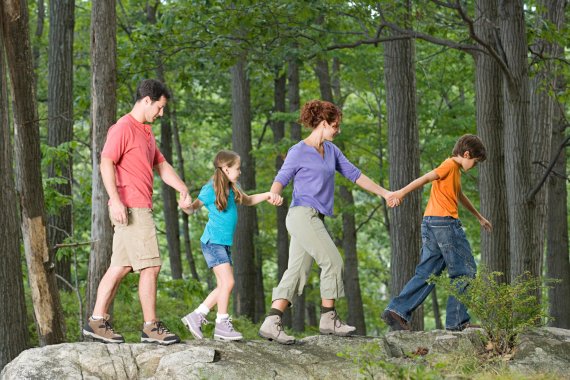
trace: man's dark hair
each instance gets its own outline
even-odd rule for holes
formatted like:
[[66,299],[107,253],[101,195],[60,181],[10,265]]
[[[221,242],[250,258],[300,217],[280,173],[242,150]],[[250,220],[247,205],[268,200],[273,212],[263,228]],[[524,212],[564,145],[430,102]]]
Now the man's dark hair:
[[158,101],[163,96],[168,100],[172,96],[164,83],[154,79],[145,79],[140,82],[137,87],[135,103],[147,96],[149,96],[152,101]]
[[475,135],[467,134],[460,137],[456,143],[454,147],[452,152],[453,156],[463,156],[465,152],[469,151],[470,155],[470,158],[476,158],[480,162],[485,161],[486,157],[486,149],[483,143],[479,137]]

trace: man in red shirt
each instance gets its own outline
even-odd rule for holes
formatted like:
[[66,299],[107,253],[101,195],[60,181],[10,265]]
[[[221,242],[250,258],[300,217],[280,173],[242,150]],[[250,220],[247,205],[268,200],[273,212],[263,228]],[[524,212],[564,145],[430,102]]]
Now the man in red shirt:
[[152,215],[153,169],[158,173],[162,180],[180,193],[179,205],[188,208],[191,202],[187,187],[158,149],[151,126],[144,123],[151,123],[163,115],[163,110],[170,96],[169,92],[165,85],[157,80],[148,79],[142,81],[137,88],[136,101],[131,112],[121,118],[109,129],[106,142],[102,151],[100,168],[103,181],[109,197],[109,215],[114,226],[113,251],[110,266],[99,284],[96,303],[92,315],[84,326],[83,334],[105,343],[123,343],[125,338],[114,332],[109,320],[108,309],[124,276],[133,271],[140,273],[139,286],[139,298],[141,303],[144,321],[141,337],[141,342],[151,342],[167,345],[180,342],[179,337],[168,330],[164,324],[156,316],[156,301],[157,279],[162,264],[159,253],[156,231]]

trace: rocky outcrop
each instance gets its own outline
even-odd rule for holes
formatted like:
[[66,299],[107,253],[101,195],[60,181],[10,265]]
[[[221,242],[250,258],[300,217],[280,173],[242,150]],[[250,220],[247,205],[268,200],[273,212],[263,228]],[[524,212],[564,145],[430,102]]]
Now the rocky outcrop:
[[[364,352],[373,352],[374,360],[384,360],[402,363],[409,354],[445,354],[456,351],[476,354],[485,349],[481,330],[469,329],[463,332],[447,332],[438,330],[426,332],[393,332],[377,338],[362,337],[340,338],[329,336],[311,336],[298,341],[295,345],[287,346],[261,340],[227,343],[210,340],[185,342],[167,347],[145,344],[128,344],[72,343],[35,348],[25,351],[3,369],[0,378],[8,380],[17,379],[253,379],[285,379],[358,378],[361,365],[355,357]],[[545,370],[567,375],[570,369],[570,331],[545,327],[521,336],[521,344],[511,363],[512,368],[525,373]]]

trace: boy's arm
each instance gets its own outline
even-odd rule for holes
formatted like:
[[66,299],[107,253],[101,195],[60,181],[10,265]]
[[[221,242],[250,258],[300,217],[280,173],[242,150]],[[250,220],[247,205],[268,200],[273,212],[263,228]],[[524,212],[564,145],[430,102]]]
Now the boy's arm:
[[187,207],[181,207],[182,210],[189,215],[193,214],[195,212],[200,208],[203,206],[203,202],[198,199],[197,199]]
[[492,230],[492,224],[482,216],[472,204],[465,194],[460,190],[459,194],[459,198],[458,198],[461,204],[477,218],[480,224],[486,231],[491,232]]
[[392,194],[387,201],[388,201],[389,205],[393,205],[397,200],[399,204],[406,195],[410,192],[422,187],[426,184],[438,179],[439,179],[439,175],[437,174],[435,170],[433,170],[418,178],[411,182],[406,186],[401,189],[394,192]]

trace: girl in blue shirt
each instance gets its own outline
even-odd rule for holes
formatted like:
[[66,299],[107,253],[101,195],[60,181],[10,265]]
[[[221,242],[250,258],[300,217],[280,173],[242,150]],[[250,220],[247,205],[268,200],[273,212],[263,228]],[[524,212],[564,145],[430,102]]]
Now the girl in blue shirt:
[[283,200],[281,196],[268,192],[249,196],[242,191],[237,182],[241,173],[240,167],[241,163],[239,155],[232,151],[221,150],[215,157],[214,162],[215,171],[210,181],[203,186],[198,197],[189,208],[183,209],[187,214],[191,214],[198,209],[203,206],[209,211],[209,218],[200,240],[203,254],[209,268],[213,270],[218,285],[206,298],[197,309],[182,318],[182,322],[186,325],[196,339],[203,339],[201,326],[207,323],[206,316],[213,307],[217,304],[217,315],[214,333],[214,340],[241,340],[243,335],[234,329],[228,311],[229,298],[234,285],[231,254],[231,247],[238,217],[236,203],[249,206],[253,206],[263,201],[267,201],[274,205],[280,205]]

